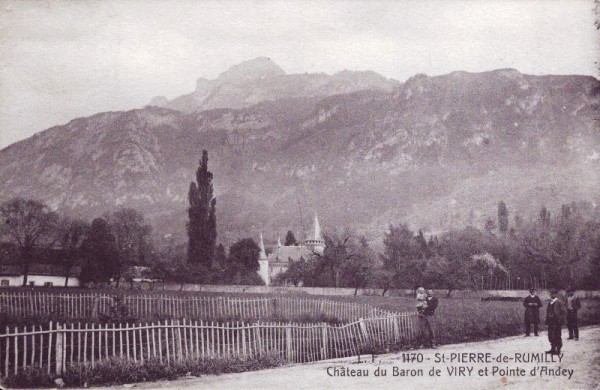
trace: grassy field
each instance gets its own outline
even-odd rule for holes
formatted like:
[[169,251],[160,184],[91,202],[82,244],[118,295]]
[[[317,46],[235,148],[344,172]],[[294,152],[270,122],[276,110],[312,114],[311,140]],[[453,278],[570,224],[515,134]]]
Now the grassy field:
[[[435,319],[438,342],[442,344],[481,340],[524,334],[524,309],[521,301],[497,300],[484,301],[474,298],[450,298],[440,297]],[[408,298],[398,297],[359,296],[353,299],[389,310],[404,312],[405,311],[414,311],[415,300]],[[600,299],[583,299],[582,307],[578,314],[580,326],[588,324],[600,324]],[[541,329],[545,329],[545,307],[540,310]],[[338,299],[349,299],[344,297]],[[543,302],[545,306],[547,302]]]
[[[493,339],[524,334],[524,309],[520,300],[483,300],[479,298],[452,298],[440,297],[435,319],[436,339],[437,344],[450,344]],[[172,379],[190,372],[199,375],[209,373],[236,372],[271,367],[283,364],[275,359],[256,359],[234,361],[228,360],[211,360],[200,363],[196,361],[173,365],[169,367],[150,361],[143,363],[134,363],[117,359],[103,362],[92,369],[84,365],[70,367],[64,377],[65,382],[71,386],[82,386],[86,384],[113,384],[144,380]],[[302,295],[303,298],[322,299],[368,304],[386,310],[397,312],[415,312],[415,300],[409,297],[351,296],[324,296]],[[35,292],[74,293],[140,294],[164,294],[180,296],[223,296],[251,298],[256,297],[274,297],[276,294],[236,294],[156,291],[152,292],[108,289],[61,289],[53,288],[41,289],[35,288]],[[44,369],[33,368],[25,370],[5,384],[20,387],[53,386],[53,377],[47,375]],[[600,299],[583,299],[579,317],[581,325],[600,323]],[[12,318],[0,313],[1,330],[4,326],[41,325],[63,319],[46,317]],[[370,351],[376,353],[416,348],[421,342],[405,344]],[[303,319],[292,319],[299,322],[343,322],[336,318],[312,318],[308,316]],[[541,330],[545,330],[545,307],[540,310]],[[152,319],[130,318],[126,322],[150,321]],[[81,322],[100,322],[104,320],[83,318]],[[241,318],[220,318],[224,321],[245,320]],[[1,289],[5,291],[25,291],[33,289]],[[290,319],[285,318],[271,319],[287,323]],[[562,335],[566,338],[566,328]],[[64,322],[74,321],[65,318]]]
[[[524,332],[524,309],[520,300],[490,300],[484,301],[479,298],[453,298],[439,297],[439,304],[435,318],[438,343],[442,344],[491,339],[521,334]],[[276,295],[239,293],[185,292],[156,290],[152,291],[103,289],[41,288],[29,289],[16,289],[0,289],[0,291],[46,291],[56,293],[91,293],[124,294],[163,294],[181,296],[207,296],[256,297],[272,297]],[[303,298],[323,299],[365,303],[374,306],[387,310],[399,312],[415,312],[414,299],[403,297],[359,296],[330,296],[302,295]],[[583,308],[579,311],[580,325],[600,324],[600,299],[582,299]],[[20,324],[32,324],[47,321],[53,318],[12,319],[0,316],[0,324],[9,325],[16,320]],[[306,322],[319,322],[324,321],[333,323],[340,322],[334,318],[313,318],[308,316],[303,320],[295,317],[293,321]],[[540,312],[541,322],[540,328],[545,330],[545,308],[541,308]],[[244,320],[241,318],[222,318],[214,320]],[[285,318],[273,318],[277,321],[285,321]],[[153,319],[137,319],[142,321]]]

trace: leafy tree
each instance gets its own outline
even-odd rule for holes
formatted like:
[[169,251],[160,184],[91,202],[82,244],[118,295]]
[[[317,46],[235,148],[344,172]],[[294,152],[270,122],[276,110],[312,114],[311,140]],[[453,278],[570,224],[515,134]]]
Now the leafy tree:
[[238,241],[229,248],[228,267],[226,272],[230,278],[233,278],[233,283],[240,284],[247,279],[249,274],[257,274],[259,267],[260,248],[252,238],[246,238]]
[[[285,272],[281,273],[276,277],[275,284],[284,284],[288,282],[292,283],[295,286],[299,286],[301,283],[306,286],[311,284],[311,277],[314,272],[314,262],[308,261],[301,257],[299,260],[291,262],[288,268]],[[308,284],[304,283],[308,280]]]
[[354,295],[357,295],[358,289],[367,287],[371,281],[375,266],[374,261],[375,255],[369,246],[367,241],[364,237],[360,237],[358,244],[351,240],[350,251],[350,256],[342,263],[341,270],[341,278],[344,286],[356,288]]
[[110,227],[104,219],[100,218],[95,218],[85,239],[82,244],[81,249],[84,261],[80,276],[81,282],[85,284],[90,282],[99,283],[106,283],[119,274],[118,251],[115,239],[111,232]]
[[80,256],[81,247],[87,233],[90,228],[89,224],[81,220],[67,218],[63,218],[58,224],[57,235],[57,244],[59,245],[63,255],[62,264],[64,269],[65,279],[65,287],[68,287],[68,281],[70,276],[71,270],[76,264]]
[[180,283],[180,290],[183,290],[183,288],[186,283],[195,284],[204,284],[210,279],[210,273],[206,266],[199,264],[190,264],[186,262],[177,262],[171,266],[168,278],[171,281]]
[[393,286],[395,274],[391,271],[382,267],[376,267],[373,271],[371,278],[371,282],[374,287],[382,289],[382,296],[385,296],[386,292]]
[[192,264],[200,264],[210,267],[212,264],[217,234],[216,225],[216,199],[213,195],[212,172],[208,171],[208,152],[204,149],[196,174],[196,182],[191,182],[188,196],[190,206],[188,210],[189,220],[187,225],[188,239],[188,262]]
[[215,258],[212,270],[213,275],[212,279],[215,283],[219,284],[223,284],[227,283],[230,279],[228,272],[229,262],[225,248],[221,243],[216,247],[215,254]]
[[105,215],[105,220],[109,223],[112,235],[114,236],[118,251],[119,261],[120,266],[117,277],[117,287],[120,280],[121,273],[129,267],[135,265],[144,265],[148,263],[152,250],[152,244],[150,236],[152,230],[151,226],[144,223],[144,216],[135,209],[123,208],[111,214]]
[[393,273],[394,287],[406,287],[415,288],[422,283],[425,264],[425,253],[423,253],[421,244],[415,239],[415,235],[405,224],[398,226],[390,225],[389,230],[384,236],[384,253],[382,257],[384,267],[389,271]]
[[292,231],[290,230],[289,229],[286,235],[284,245],[287,246],[293,246],[298,245],[295,237]]
[[505,234],[508,232],[509,224],[509,214],[508,210],[504,201],[500,201],[498,204],[498,219],[499,229],[500,233]]
[[34,249],[40,246],[49,247],[52,243],[52,236],[55,231],[58,220],[58,215],[48,209],[46,205],[34,200],[26,200],[19,197],[1,204],[0,209],[0,214],[2,218],[2,223],[0,226],[0,235],[13,242],[19,249],[21,262],[23,267],[23,286],[27,285],[29,271],[30,265],[33,259]]
[[324,235],[325,248],[322,254],[317,253],[314,255],[316,259],[318,268],[323,270],[323,276],[328,275],[331,281],[332,286],[336,287],[340,287],[341,277],[341,272],[345,262],[349,260],[353,256],[349,247],[352,236],[350,232],[346,231],[340,234],[333,232]]

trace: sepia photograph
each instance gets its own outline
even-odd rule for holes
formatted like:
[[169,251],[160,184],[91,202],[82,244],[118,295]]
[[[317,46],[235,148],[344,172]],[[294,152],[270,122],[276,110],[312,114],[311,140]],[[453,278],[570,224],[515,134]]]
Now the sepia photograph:
[[317,390],[382,389],[600,389],[600,0],[0,0],[0,389],[96,389]]

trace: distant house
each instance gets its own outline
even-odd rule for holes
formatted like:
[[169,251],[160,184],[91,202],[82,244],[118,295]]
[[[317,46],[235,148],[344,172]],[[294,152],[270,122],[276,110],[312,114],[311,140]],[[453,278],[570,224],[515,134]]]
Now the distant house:
[[[51,264],[47,264],[31,263],[27,279],[28,281],[27,286],[65,287],[65,269],[59,266]],[[12,265],[0,265],[0,287],[20,287],[23,283],[22,265],[10,264]],[[80,283],[79,279],[80,267],[72,267],[68,280],[68,287],[79,287]]]

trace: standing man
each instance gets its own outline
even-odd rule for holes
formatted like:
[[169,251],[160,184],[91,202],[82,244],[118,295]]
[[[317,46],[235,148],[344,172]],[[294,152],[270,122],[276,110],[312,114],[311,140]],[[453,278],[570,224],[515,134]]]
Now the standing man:
[[568,339],[575,339],[575,341],[578,341],[579,337],[578,320],[577,313],[581,307],[581,303],[579,298],[575,296],[574,290],[570,289],[567,294],[567,326],[569,333]]
[[523,304],[525,308],[525,315],[524,319],[525,323],[526,336],[530,336],[531,324],[533,324],[534,335],[538,337],[538,326],[540,321],[539,312],[540,308],[542,307],[542,303],[540,299],[536,294],[534,287],[529,289],[530,294],[524,299]]
[[427,305],[423,312],[424,317],[425,319],[424,323],[427,341],[428,346],[432,348],[436,348],[435,341],[435,311],[438,305],[438,298],[434,296],[434,292],[431,288],[427,292],[427,297],[426,299]]
[[423,342],[425,338],[426,328],[425,324],[426,320],[424,312],[427,306],[427,295],[425,291],[424,287],[419,287],[416,291],[416,299],[417,303],[416,306],[418,317],[418,324],[419,322],[418,331],[418,339],[420,344],[420,348],[424,347],[423,346]]
[[558,291],[554,289],[550,291],[551,299],[547,306],[546,319],[546,323],[548,330],[548,338],[552,348],[545,352],[555,355],[559,355],[562,347],[561,325],[562,325],[564,317],[564,306],[558,298]]

